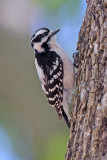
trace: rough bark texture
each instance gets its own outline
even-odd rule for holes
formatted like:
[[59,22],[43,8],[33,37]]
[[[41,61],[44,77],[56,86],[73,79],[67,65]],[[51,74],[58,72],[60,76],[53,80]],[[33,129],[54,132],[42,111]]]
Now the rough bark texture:
[[87,0],[87,8],[83,23],[79,34],[79,38],[77,46],[77,50],[79,50],[79,56],[78,60],[79,64],[79,68],[77,74],[77,78],[76,82],[77,87],[76,94],[74,97],[74,110],[73,112],[70,133],[70,139],[68,143],[67,151],[65,160],[107,160],[107,0]]

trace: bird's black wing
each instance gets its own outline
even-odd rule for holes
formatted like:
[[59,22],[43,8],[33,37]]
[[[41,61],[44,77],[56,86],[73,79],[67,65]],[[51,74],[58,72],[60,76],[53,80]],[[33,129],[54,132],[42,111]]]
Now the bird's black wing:
[[[56,54],[52,52],[51,54],[50,52],[51,58],[49,58],[49,62],[46,63],[46,68],[44,69],[46,69],[45,73],[46,79],[46,84],[44,86],[44,91],[48,100],[48,101],[50,105],[55,107],[57,112],[60,119],[62,118],[63,104],[63,73],[64,75],[63,70],[63,63],[61,59],[58,55],[55,55]],[[53,54],[54,54],[54,56],[52,56]]]

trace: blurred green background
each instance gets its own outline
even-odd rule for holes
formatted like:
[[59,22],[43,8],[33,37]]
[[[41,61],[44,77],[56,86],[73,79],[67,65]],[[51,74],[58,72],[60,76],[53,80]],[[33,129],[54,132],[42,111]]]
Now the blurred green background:
[[64,121],[65,120],[59,120],[55,109],[51,108],[48,103],[46,98],[41,88],[36,71],[34,63],[34,54],[32,49],[30,45],[30,37],[38,28],[42,27],[46,27],[52,30],[61,29],[57,36],[58,41],[63,47],[66,51],[70,58],[72,58],[72,53],[76,51],[76,45],[78,37],[79,30],[82,23],[86,8],[86,4],[84,0],[56,0],[52,1],[48,0],[0,0],[0,160],[64,160],[67,146],[67,142],[69,138],[69,131]]

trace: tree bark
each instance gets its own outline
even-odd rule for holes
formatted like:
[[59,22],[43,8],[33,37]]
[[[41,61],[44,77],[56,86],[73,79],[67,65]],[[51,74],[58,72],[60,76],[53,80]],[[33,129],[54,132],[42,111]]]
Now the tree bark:
[[73,98],[74,109],[73,112],[70,133],[70,139],[68,143],[66,156],[65,159],[68,160],[107,160],[107,0],[87,0],[87,7],[85,16],[80,30],[78,43],[77,44],[77,50],[79,50],[78,60],[79,66],[77,73],[76,84],[77,87],[76,92]]

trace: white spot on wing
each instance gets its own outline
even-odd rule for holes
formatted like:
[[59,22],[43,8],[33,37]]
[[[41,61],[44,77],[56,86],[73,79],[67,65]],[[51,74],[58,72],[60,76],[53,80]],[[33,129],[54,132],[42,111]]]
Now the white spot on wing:
[[51,98],[50,96],[48,99],[50,101],[54,101],[57,96],[58,98],[58,94],[55,95],[55,96]]
[[57,74],[58,74],[59,77],[61,74],[60,70]]
[[51,84],[54,82],[54,78],[53,77],[50,81],[50,85]]
[[56,80],[58,77],[58,75],[53,75],[53,76]]
[[52,75],[53,71],[52,69],[50,72],[50,75]]
[[54,65],[53,68],[55,71],[57,67],[57,65]]
[[49,88],[49,91],[52,92],[57,88],[58,88],[60,87],[56,84],[53,88]]

